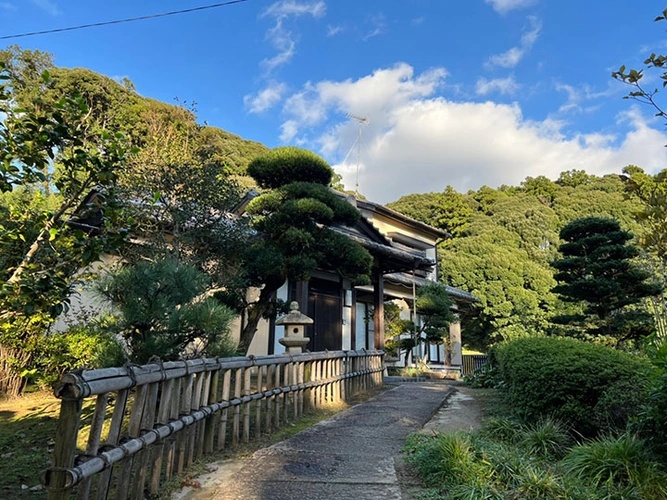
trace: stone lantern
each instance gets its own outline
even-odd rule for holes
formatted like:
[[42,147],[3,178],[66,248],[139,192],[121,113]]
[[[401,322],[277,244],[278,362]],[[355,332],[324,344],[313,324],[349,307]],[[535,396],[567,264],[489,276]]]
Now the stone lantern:
[[285,326],[285,333],[284,337],[279,339],[279,342],[286,347],[289,354],[296,354],[301,353],[303,348],[311,340],[304,336],[305,330],[305,325],[313,324],[313,319],[303,314],[299,310],[299,306],[298,302],[294,301],[290,303],[290,312],[276,321],[276,326]]

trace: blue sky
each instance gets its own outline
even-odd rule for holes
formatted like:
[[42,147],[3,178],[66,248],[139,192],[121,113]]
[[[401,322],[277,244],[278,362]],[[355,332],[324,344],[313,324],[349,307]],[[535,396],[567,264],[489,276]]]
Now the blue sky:
[[[353,190],[358,177],[360,191],[372,200],[385,203],[409,193],[439,191],[449,184],[461,191],[505,184],[516,185],[527,176],[545,175],[555,179],[561,171],[575,168],[598,174],[618,172],[630,162],[654,173],[667,166],[667,135],[662,121],[654,119],[652,110],[622,99],[628,89],[609,77],[621,64],[637,67],[652,52],[667,53],[667,22],[652,22],[667,5],[654,0],[610,0],[605,2],[574,0],[250,0],[241,4],[167,18],[5,41],[54,53],[57,66],[88,68],[114,78],[130,77],[140,94],[172,103],[173,98],[196,102],[200,120],[272,147],[295,144],[321,154],[341,173],[348,188]],[[205,5],[215,0],[160,0],[97,2],[82,0],[0,0],[0,36],[150,14]],[[354,147],[359,125],[345,114],[350,113],[371,119],[363,128],[360,160]]]

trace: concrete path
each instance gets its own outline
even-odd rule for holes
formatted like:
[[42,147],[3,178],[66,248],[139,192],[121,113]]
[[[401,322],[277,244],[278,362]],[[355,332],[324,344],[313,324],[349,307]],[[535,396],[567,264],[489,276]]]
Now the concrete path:
[[452,386],[441,382],[420,382],[403,384],[321,422],[280,443],[258,451],[236,471],[218,471],[202,482],[202,488],[178,497],[190,500],[290,500],[294,499],[305,500],[367,500],[402,499],[394,465],[395,457],[399,454],[409,433],[419,430],[439,409],[447,397],[455,391]]

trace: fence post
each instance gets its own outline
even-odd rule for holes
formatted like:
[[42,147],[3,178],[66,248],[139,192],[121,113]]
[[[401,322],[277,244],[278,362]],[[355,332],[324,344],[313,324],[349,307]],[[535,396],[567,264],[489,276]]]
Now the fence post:
[[73,467],[74,463],[77,439],[80,421],[82,406],[82,399],[63,399],[57,428],[57,434],[59,438],[56,442],[53,453],[53,467],[45,473],[45,482],[48,486],[48,500],[66,500],[70,495],[66,489],[70,481],[70,479],[67,469]]

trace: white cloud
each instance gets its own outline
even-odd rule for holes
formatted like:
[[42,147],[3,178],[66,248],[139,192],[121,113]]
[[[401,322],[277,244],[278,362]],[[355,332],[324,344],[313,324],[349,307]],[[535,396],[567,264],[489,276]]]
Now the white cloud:
[[364,42],[370,39],[383,33],[386,29],[386,22],[385,17],[382,13],[378,13],[380,14],[375,15],[370,18],[371,30],[365,35],[361,38]]
[[327,36],[330,37],[334,36],[344,31],[345,30],[344,26],[340,25],[328,25],[327,28]]
[[416,17],[418,18],[413,18],[410,23],[413,26],[418,26],[422,25],[425,21],[425,17]]
[[7,2],[0,2],[0,8],[1,10],[10,11],[14,11],[18,10],[18,8],[15,4]]
[[33,4],[34,4],[51,15],[54,16],[58,16],[63,13],[54,1],[50,0],[32,0]]
[[288,120],[282,124],[281,128],[281,132],[280,139],[283,143],[291,143],[294,139],[298,133],[298,125],[296,121],[292,120]]
[[627,164],[638,164],[648,171],[655,171],[667,165],[666,134],[651,127],[639,110],[633,109],[619,117],[622,128],[630,130],[615,137],[607,132],[572,134],[565,130],[565,123],[551,118],[540,121],[526,120],[518,104],[454,102],[439,96],[437,91],[444,82],[446,71],[440,67],[418,75],[408,64],[399,64],[391,68],[380,69],[362,78],[338,82],[326,81],[307,84],[302,91],[289,98],[287,102],[301,105],[283,109],[290,117],[282,126],[285,136],[316,149],[334,164],[347,186],[355,185],[357,167],[356,154],[351,154],[346,164],[341,164],[358,134],[358,124],[342,115],[347,112],[371,118],[370,124],[364,127],[359,174],[360,191],[374,201],[385,203],[407,194],[442,190],[449,183],[460,191],[504,184],[516,185],[529,176],[543,175],[555,179],[562,170],[582,169],[595,174],[618,172]]
[[301,2],[294,0],[282,0],[273,4],[263,12],[262,17],[270,17],[274,19],[275,23],[272,28],[268,30],[266,37],[278,52],[275,56],[263,60],[262,64],[267,74],[271,73],[274,69],[289,62],[294,55],[296,46],[296,37],[293,32],[283,26],[288,18],[297,18],[305,15],[309,15],[315,18],[323,17],[326,13],[326,6],[323,1],[309,2]]
[[314,85],[310,82],[304,85],[303,90],[289,97],[282,111],[298,124],[299,128],[316,126],[324,122],[332,112],[342,115],[348,113],[371,117],[373,122],[377,120],[381,123],[386,120],[391,109],[406,103],[413,99],[430,95],[443,84],[447,73],[443,68],[435,68],[415,77],[413,68],[405,63],[400,63],[391,68],[378,70],[367,76],[356,80],[349,79],[339,82],[323,81]]
[[568,98],[565,104],[561,105],[558,110],[559,113],[586,113],[594,111],[598,109],[600,105],[586,105],[587,102],[603,97],[608,97],[619,93],[622,89],[618,86],[613,86],[608,84],[607,89],[600,91],[593,90],[590,85],[584,84],[576,86],[560,83],[556,84],[556,90],[566,93]]
[[510,11],[516,9],[524,8],[529,6],[535,3],[535,0],[485,0],[486,3],[492,5],[493,9],[501,14],[505,14]]
[[521,87],[515,80],[514,76],[511,75],[505,78],[500,78],[488,80],[485,78],[480,78],[476,84],[476,93],[479,95],[486,95],[490,93],[497,92],[504,95],[512,95]]
[[264,11],[263,15],[278,18],[290,16],[299,16],[309,14],[317,18],[324,16],[326,13],[326,6],[323,1],[311,2],[299,2],[295,0],[283,0],[274,3]]
[[249,94],[244,97],[244,104],[250,113],[262,113],[275,106],[282,98],[282,97],[287,90],[287,85],[284,83],[272,82],[255,95]]
[[541,21],[533,16],[528,17],[529,29],[522,34],[519,46],[513,47],[503,53],[494,55],[490,57],[486,64],[487,68],[499,66],[506,68],[514,68],[532,48],[539,37],[542,27]]

